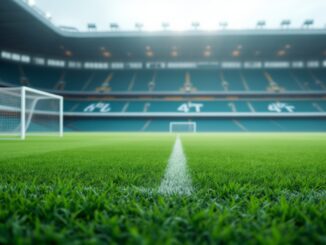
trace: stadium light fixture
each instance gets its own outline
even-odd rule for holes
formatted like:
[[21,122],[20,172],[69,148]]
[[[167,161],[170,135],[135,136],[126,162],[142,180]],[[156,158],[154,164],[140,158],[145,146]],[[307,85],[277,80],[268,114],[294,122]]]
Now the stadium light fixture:
[[72,52],[69,50],[65,50],[64,54],[65,54],[66,57],[71,57],[72,56]]
[[257,28],[263,29],[266,25],[266,21],[264,20],[259,20],[256,25]]
[[147,45],[145,48],[146,52],[145,53],[147,57],[153,57],[154,55],[154,53],[151,47]]
[[147,52],[146,50],[146,56],[149,57],[153,57],[154,55],[153,51],[152,50],[148,50]]
[[232,53],[232,56],[234,57],[238,57],[242,54],[241,53],[239,50],[234,50]]
[[167,22],[162,22],[162,26],[163,30],[165,30],[166,31],[170,26],[171,25]]
[[308,19],[304,21],[302,26],[308,28],[312,26],[314,24],[314,20],[312,19]]
[[143,23],[137,22],[136,24],[135,22],[135,27],[138,31],[142,31],[143,26],[144,27]]
[[111,53],[108,51],[103,51],[102,56],[105,58],[110,58],[111,57]]
[[286,20],[282,20],[280,24],[282,28],[288,28],[291,24],[291,20],[287,19]]
[[206,57],[210,57],[212,53],[212,50],[210,49],[212,49],[210,45],[207,45],[204,50],[203,52],[203,56]]
[[219,25],[224,31],[228,26],[228,22],[222,21],[224,22],[220,22]]
[[206,57],[210,57],[211,55],[211,51],[209,50],[205,50],[203,54],[205,58]]
[[178,51],[177,50],[173,50],[171,53],[172,58],[173,57],[177,57],[178,55]]
[[115,31],[119,30],[119,25],[116,23],[110,23],[110,27],[111,31]]
[[286,55],[286,51],[282,49],[277,52],[277,56],[281,57]]
[[52,18],[52,16],[50,12],[46,12],[45,15],[45,17],[49,20],[53,19]]
[[194,23],[193,21],[191,25],[194,30],[198,30],[199,26],[200,28],[200,23],[196,21]]
[[93,32],[97,31],[97,27],[96,24],[92,23],[88,23],[87,27],[89,32]]
[[36,4],[35,1],[36,0],[27,0],[27,4],[32,7],[33,6]]

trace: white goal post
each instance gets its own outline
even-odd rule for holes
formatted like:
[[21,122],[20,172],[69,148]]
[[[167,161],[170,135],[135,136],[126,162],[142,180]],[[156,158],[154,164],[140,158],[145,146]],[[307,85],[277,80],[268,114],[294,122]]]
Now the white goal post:
[[169,131],[170,133],[177,132],[177,133],[182,132],[190,132],[194,133],[197,132],[197,124],[196,122],[192,122],[188,121],[190,122],[170,122],[169,127]]
[[14,139],[19,138],[23,140],[25,139],[27,135],[56,135],[62,137],[63,135],[63,97],[57,95],[27,87],[12,87],[8,88],[0,88],[0,139]]

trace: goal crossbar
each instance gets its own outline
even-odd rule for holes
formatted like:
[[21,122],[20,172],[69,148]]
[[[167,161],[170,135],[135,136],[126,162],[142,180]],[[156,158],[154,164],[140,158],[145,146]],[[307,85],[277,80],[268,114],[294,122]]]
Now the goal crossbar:
[[45,97],[50,97],[58,99],[61,99],[59,100],[63,99],[63,97],[58,95],[53,94],[43,91],[35,89],[30,88],[25,86],[20,87],[23,89],[21,90],[32,92],[37,94],[47,96]]

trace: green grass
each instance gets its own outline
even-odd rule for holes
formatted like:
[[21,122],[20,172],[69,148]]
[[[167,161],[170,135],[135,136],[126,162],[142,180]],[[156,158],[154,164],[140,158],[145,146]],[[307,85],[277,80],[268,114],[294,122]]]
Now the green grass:
[[31,138],[26,141],[0,141],[0,244],[33,244],[37,243],[66,244],[119,244],[123,243],[136,244],[200,244],[204,243],[265,244],[289,244],[326,243],[326,134],[214,134],[182,135],[181,139],[188,162],[188,168],[195,191],[191,196],[162,196],[154,190],[160,185],[176,136],[167,134],[67,134],[64,139],[50,138]]

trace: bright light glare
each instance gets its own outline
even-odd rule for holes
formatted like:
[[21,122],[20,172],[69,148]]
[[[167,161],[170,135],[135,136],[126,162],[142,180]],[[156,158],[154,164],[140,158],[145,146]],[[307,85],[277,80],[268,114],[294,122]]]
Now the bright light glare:
[[27,3],[28,5],[33,6],[36,4],[35,1],[36,0],[28,0]]
[[326,0],[311,0],[307,1],[293,0],[226,0],[134,0],[58,0],[54,1],[44,0],[37,0],[37,5],[44,11],[51,11],[54,22],[59,25],[67,25],[74,26],[82,30],[85,29],[87,23],[93,22],[97,24],[98,29],[108,29],[109,23],[118,23],[122,30],[131,30],[135,29],[135,23],[144,23],[143,30],[162,30],[162,22],[166,22],[170,23],[169,30],[192,30],[191,23],[195,21],[200,23],[199,29],[206,30],[214,30],[219,28],[219,22],[228,22],[228,28],[237,29],[254,28],[258,20],[266,20],[266,28],[272,28],[279,27],[282,20],[289,19],[292,21],[292,26],[300,27],[303,21],[310,18],[314,19],[317,26],[323,27],[326,22],[326,15],[323,13],[326,8]]

